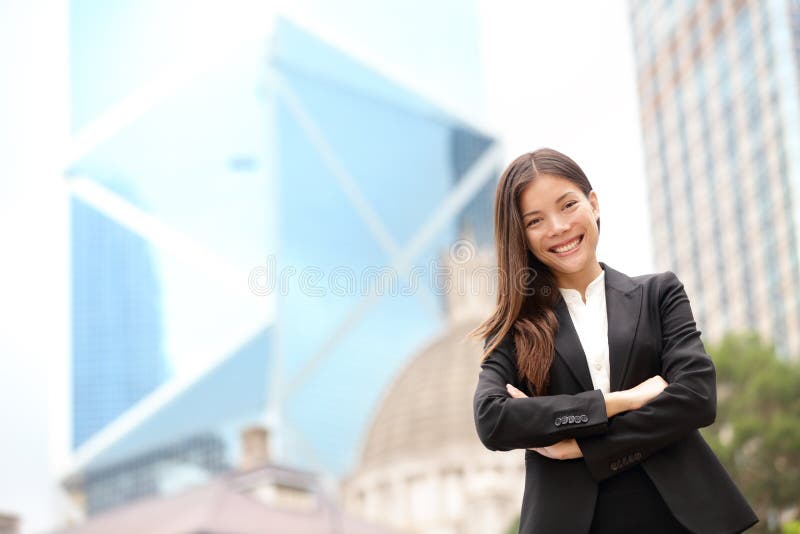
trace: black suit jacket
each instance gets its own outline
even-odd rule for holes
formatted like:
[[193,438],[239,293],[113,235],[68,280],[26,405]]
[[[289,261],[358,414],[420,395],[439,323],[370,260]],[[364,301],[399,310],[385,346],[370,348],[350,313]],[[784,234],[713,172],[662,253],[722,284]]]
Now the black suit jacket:
[[525,453],[526,476],[519,533],[531,534],[578,534],[590,531],[599,482],[641,463],[675,517],[691,531],[704,534],[724,534],[740,532],[759,520],[697,429],[714,423],[716,412],[716,383],[714,366],[702,343],[684,287],[673,272],[630,277],[600,262],[605,274],[611,391],[626,390],[659,373],[670,384],[644,407],[607,418],[603,393],[593,388],[586,358],[564,299],[560,299],[555,309],[559,322],[548,395],[521,399],[510,398],[504,384],[510,383],[531,396],[528,386],[517,379],[517,364],[513,338],[510,333],[482,364],[473,404],[475,424],[479,438],[489,450],[500,451],[546,446],[567,438],[575,438],[585,457],[571,460],[554,460],[527,449]]

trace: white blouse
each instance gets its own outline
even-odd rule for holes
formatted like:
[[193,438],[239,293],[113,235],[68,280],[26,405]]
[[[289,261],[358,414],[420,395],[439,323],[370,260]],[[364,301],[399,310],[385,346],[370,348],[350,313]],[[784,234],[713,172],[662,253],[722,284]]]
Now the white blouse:
[[605,270],[601,272],[586,288],[586,303],[584,303],[579,291],[571,288],[558,288],[565,301],[585,354],[594,389],[599,389],[606,393],[610,393],[610,374],[607,315],[604,278]]

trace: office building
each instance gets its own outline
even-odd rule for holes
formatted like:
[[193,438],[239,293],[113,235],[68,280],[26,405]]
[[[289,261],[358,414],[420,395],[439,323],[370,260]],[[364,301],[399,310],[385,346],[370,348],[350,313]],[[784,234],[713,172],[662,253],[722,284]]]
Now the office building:
[[[192,22],[184,21],[184,11],[138,1],[103,5],[77,0],[70,2],[71,102],[75,142],[66,179],[72,199],[139,238],[148,254],[148,274],[159,291],[150,319],[161,324],[161,347],[172,372],[170,379],[80,443],[64,481],[78,508],[90,516],[148,496],[169,495],[206,482],[239,463],[238,434],[244,426],[265,425],[274,439],[274,459],[284,467],[311,470],[328,481],[344,474],[354,463],[372,408],[403,364],[445,325],[444,297],[436,291],[433,263],[461,236],[471,235],[476,247],[490,242],[491,210],[500,154],[494,137],[467,109],[474,109],[481,75],[475,67],[442,69],[406,55],[406,48],[386,44],[401,33],[372,32],[389,15],[366,7],[361,19],[335,19],[328,26],[301,13],[275,12],[266,4],[191,5]],[[435,6],[420,21],[418,8],[404,6],[392,14],[392,25],[403,19],[417,25],[419,43],[446,43],[437,54],[477,52],[475,17],[460,3],[464,23],[453,24],[452,6]],[[197,20],[227,34],[211,40]],[[97,283],[86,289],[102,299],[108,288]],[[435,80],[438,92],[418,80]],[[421,71],[410,75],[407,67],[418,65]],[[144,260],[128,266],[141,270]]]
[[710,341],[732,330],[754,329],[773,344],[784,357],[800,358],[800,278],[798,236],[800,229],[800,90],[798,86],[800,4],[789,0],[735,1],[700,0],[676,2],[630,1],[629,7],[639,91],[640,110],[656,267],[660,270],[672,270],[684,281],[699,327]]

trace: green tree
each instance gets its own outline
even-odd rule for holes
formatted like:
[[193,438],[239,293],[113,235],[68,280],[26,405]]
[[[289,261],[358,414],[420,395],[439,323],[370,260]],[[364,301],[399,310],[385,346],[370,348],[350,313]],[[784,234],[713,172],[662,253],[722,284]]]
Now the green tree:
[[505,534],[518,534],[519,530],[519,528],[520,516],[517,516],[514,520],[507,528],[504,533]]
[[726,468],[755,509],[761,521],[752,532],[779,531],[780,513],[800,504],[800,366],[778,358],[772,345],[766,343],[754,332],[727,335],[717,344],[706,347],[714,360],[717,373],[717,417],[715,423],[701,431]]

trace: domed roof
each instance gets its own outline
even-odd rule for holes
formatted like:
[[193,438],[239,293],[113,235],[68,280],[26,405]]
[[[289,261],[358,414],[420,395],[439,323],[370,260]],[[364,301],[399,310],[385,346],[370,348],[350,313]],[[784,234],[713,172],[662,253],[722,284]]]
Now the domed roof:
[[481,342],[464,336],[478,324],[473,321],[463,321],[452,325],[426,348],[411,359],[388,390],[375,414],[364,447],[361,459],[361,468],[380,465],[403,458],[426,456],[442,449],[443,445],[462,445],[483,449],[474,426],[472,401],[480,369]]

